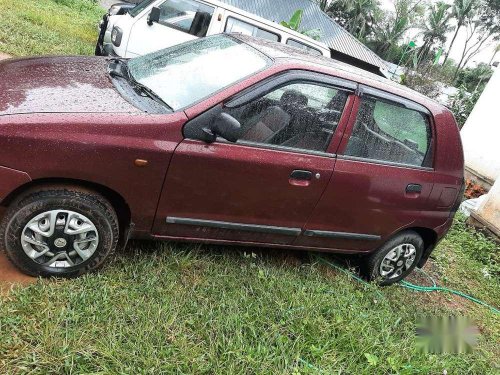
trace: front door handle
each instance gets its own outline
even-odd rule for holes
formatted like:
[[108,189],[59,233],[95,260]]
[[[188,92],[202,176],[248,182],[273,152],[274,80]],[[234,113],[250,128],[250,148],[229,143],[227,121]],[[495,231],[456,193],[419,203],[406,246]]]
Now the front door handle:
[[415,193],[421,193],[422,189],[422,185],[414,183],[411,183],[407,185],[406,189],[406,193],[410,193],[408,194]]
[[310,171],[304,170],[295,170],[290,174],[289,181],[290,185],[306,187],[310,185],[313,175],[314,174]]
[[297,180],[301,180],[310,181],[312,178],[313,174],[311,171],[303,170],[295,170],[291,173],[290,178],[290,179]]

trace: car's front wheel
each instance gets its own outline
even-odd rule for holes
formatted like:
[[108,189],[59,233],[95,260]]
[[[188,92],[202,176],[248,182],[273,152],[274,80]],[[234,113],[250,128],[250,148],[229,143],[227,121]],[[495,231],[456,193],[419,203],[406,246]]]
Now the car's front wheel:
[[407,230],[395,236],[383,245],[366,259],[366,273],[371,280],[378,281],[380,285],[389,285],[398,282],[408,276],[419,262],[424,250],[424,242],[419,234],[411,230]]
[[74,277],[98,268],[115,249],[117,245],[119,233],[118,220],[112,206],[99,194],[71,189],[50,189],[31,193],[15,201],[8,209],[0,226],[0,240],[9,259],[24,273],[34,276]]

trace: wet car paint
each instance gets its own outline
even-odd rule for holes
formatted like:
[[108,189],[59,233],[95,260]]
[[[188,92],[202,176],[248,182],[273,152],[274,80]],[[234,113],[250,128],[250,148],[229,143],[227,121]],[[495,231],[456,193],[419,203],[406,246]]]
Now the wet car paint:
[[[111,190],[123,198],[130,210],[134,230],[132,237],[166,238],[217,243],[260,244],[270,246],[352,252],[371,252],[395,233],[406,228],[421,227],[434,231],[438,240],[445,233],[450,222],[450,207],[458,196],[442,192],[449,188],[458,192],[463,176],[463,159],[460,140],[454,119],[448,110],[421,95],[343,65],[325,66],[313,58],[290,49],[269,47],[266,42],[240,37],[274,58],[274,65],[181,111],[171,114],[147,114],[132,106],[116,92],[107,74],[105,58],[52,58],[17,60],[0,64],[0,112],[0,165],[27,174],[32,181],[82,181]],[[219,143],[210,145],[194,140],[184,140],[182,129],[186,122],[265,78],[293,69],[320,72],[367,85],[408,98],[428,108],[434,119],[434,165],[428,170],[388,167],[382,164],[345,160],[341,157],[317,158]],[[332,239],[308,237],[303,233],[295,238],[274,234],[253,235],[245,231],[218,230],[167,223],[166,217],[188,215],[204,219],[242,222],[295,228],[373,234],[380,236],[379,240]],[[334,135],[328,152],[342,154],[356,116],[356,96],[352,94],[341,124]],[[311,191],[304,192],[308,187],[289,187],[288,171],[299,166],[317,169],[321,176]],[[419,198],[401,195],[402,189],[415,177],[428,182]],[[22,188],[25,181],[9,183],[0,199]],[[205,155],[212,158],[211,171],[219,171],[215,175],[207,172]],[[147,166],[140,168],[134,164],[136,159],[148,160]],[[58,94],[49,96],[50,89]]]

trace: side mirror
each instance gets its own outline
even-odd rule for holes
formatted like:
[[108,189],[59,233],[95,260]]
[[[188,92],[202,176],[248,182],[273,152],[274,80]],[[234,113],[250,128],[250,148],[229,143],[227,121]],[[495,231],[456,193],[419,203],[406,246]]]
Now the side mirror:
[[153,7],[147,18],[147,24],[150,26],[152,26],[154,22],[158,23],[160,20],[161,11],[159,8],[155,7]]
[[231,142],[236,142],[240,136],[241,126],[240,122],[230,115],[226,113],[221,113],[217,116],[216,116],[212,124],[211,128],[214,134],[223,138]]
[[241,126],[238,120],[226,113],[219,113],[213,120],[208,127],[204,127],[201,132],[196,138],[208,143],[213,143],[216,139],[219,136],[231,142],[236,142],[238,139],[240,134]]

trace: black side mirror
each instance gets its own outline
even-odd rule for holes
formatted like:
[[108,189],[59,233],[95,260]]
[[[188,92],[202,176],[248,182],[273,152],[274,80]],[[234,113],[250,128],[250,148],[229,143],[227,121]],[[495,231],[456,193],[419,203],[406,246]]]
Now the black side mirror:
[[236,142],[240,136],[241,126],[240,122],[236,119],[230,115],[226,113],[220,113],[214,120],[211,127],[214,134],[223,138],[231,142]]
[[196,137],[205,142],[209,143],[213,143],[216,139],[219,136],[231,142],[236,142],[240,135],[241,126],[238,120],[226,113],[219,113],[213,120],[208,127],[202,128],[202,132]]
[[150,26],[152,26],[154,22],[158,23],[160,20],[161,11],[159,8],[155,7],[153,7],[147,18],[147,24]]

